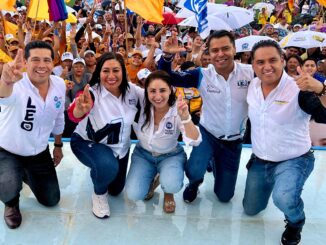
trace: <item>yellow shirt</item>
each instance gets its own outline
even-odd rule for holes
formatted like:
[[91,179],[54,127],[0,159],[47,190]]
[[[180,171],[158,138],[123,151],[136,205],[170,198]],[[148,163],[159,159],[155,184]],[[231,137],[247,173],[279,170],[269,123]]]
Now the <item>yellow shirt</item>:
[[263,14],[264,13],[259,13],[258,16],[258,24],[265,25],[267,23],[267,19],[268,17],[267,13]]
[[187,88],[177,87],[176,90],[176,95],[177,97],[180,91],[182,95],[184,99],[185,99],[189,102],[188,104],[190,113],[196,112],[201,110],[202,102],[202,97],[201,99],[200,92],[195,88]]

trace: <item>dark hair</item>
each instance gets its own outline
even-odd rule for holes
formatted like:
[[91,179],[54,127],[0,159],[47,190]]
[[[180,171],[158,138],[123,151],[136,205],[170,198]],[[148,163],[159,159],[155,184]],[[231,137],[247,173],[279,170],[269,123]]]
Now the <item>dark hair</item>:
[[182,71],[185,71],[189,69],[189,68],[196,67],[195,63],[191,61],[186,61],[182,63],[180,67],[181,72]]
[[316,59],[309,57],[307,59],[303,60],[302,65],[302,66],[308,61],[313,61],[317,67],[317,63]]
[[253,46],[251,53],[253,55],[251,56],[253,60],[254,59],[255,51],[256,53],[257,49],[265,47],[274,47],[277,51],[281,58],[283,57],[282,54],[282,50],[278,43],[276,41],[272,40],[262,40],[258,42]]
[[145,90],[145,96],[144,100],[145,104],[144,109],[145,120],[144,123],[141,128],[142,130],[147,124],[149,127],[149,124],[151,116],[151,104],[148,97],[148,88],[151,82],[156,79],[160,79],[167,83],[171,91],[171,93],[168,100],[168,104],[170,107],[174,105],[176,101],[176,97],[174,91],[174,90],[171,84],[171,79],[170,75],[167,72],[159,70],[153,72],[146,78],[144,86]]
[[129,88],[129,86],[127,78],[127,74],[125,64],[123,58],[120,54],[111,52],[106,52],[100,56],[98,62],[97,62],[95,70],[89,83],[91,87],[95,85],[99,86],[100,84],[100,73],[104,63],[108,60],[115,60],[119,62],[121,66],[122,70],[122,81],[119,87],[122,97],[123,100],[126,94],[126,93]]
[[24,58],[27,60],[30,56],[30,50],[35,49],[47,49],[51,51],[51,57],[53,61],[54,59],[54,52],[51,46],[51,45],[44,41],[42,41],[36,40],[38,41],[33,41],[28,43],[25,47],[24,51]]
[[290,55],[290,56],[286,58],[286,63],[292,58],[294,58],[298,61],[300,66],[302,66],[303,62],[300,56],[298,55],[292,54],[294,55]]
[[284,69],[287,73],[288,71],[288,69],[287,64],[288,66],[288,61],[292,58],[296,59],[298,62],[300,67],[301,67],[303,62],[302,61],[301,57],[297,55],[293,54],[286,58],[286,62],[285,69]]
[[230,41],[235,48],[235,40],[234,35],[230,32],[225,30],[221,30],[219,31],[215,31],[208,37],[207,44],[208,50],[210,47],[210,43],[212,39],[218,39],[226,36],[227,37],[231,40]]

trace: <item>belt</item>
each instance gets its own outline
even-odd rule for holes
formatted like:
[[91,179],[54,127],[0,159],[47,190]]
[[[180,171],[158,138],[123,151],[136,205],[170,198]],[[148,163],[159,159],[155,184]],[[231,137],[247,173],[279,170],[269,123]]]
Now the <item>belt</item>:
[[231,135],[226,135],[228,136],[224,135],[217,137],[218,139],[223,140],[227,140],[237,136],[241,136],[241,134],[235,134]]
[[255,155],[254,156],[255,160],[257,160],[263,163],[271,164],[280,163],[278,162],[266,160],[260,158]]

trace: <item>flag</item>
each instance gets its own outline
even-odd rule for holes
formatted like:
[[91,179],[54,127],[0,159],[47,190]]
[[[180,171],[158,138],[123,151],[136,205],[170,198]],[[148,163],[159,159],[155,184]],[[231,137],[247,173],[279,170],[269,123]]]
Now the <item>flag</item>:
[[49,18],[48,8],[48,4],[47,1],[35,0],[30,0],[30,1],[27,13],[27,17],[34,19],[41,20],[48,20]]
[[209,26],[208,28],[207,11],[207,4],[208,0],[199,0],[201,1],[195,0],[185,0],[183,4],[183,6],[196,14],[196,18],[198,23],[198,31],[200,35],[203,39],[207,37],[209,35],[210,31]]
[[16,3],[16,0],[3,0],[1,1],[0,2],[0,10],[11,11],[16,11],[16,9],[14,7]]
[[8,21],[4,20],[3,19],[5,32],[7,34],[11,34],[15,37],[17,34],[18,30],[18,26]]
[[324,7],[326,7],[326,0],[317,0],[317,1],[319,4],[320,5]]
[[291,12],[293,11],[294,7],[294,0],[288,0],[288,5]]
[[136,13],[146,20],[156,23],[162,23],[163,19],[163,8],[164,0],[141,0],[143,1],[137,0],[125,0],[125,4],[127,8]]

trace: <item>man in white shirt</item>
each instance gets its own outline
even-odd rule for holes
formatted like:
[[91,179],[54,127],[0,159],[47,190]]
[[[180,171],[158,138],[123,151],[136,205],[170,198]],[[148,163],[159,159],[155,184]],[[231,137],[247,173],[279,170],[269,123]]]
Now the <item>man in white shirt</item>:
[[284,213],[286,221],[286,228],[282,236],[281,243],[289,245],[299,244],[301,237],[301,231],[305,221],[304,207],[301,195],[304,184],[313,169],[314,163],[314,154],[310,151],[311,143],[309,132],[309,123],[311,116],[318,122],[326,123],[326,86],[304,73],[298,67],[299,76],[293,80],[283,69],[282,50],[275,41],[261,41],[254,46],[252,50],[253,68],[257,76],[250,84],[247,99],[249,106],[249,116],[251,124],[252,155],[247,165],[248,172],[243,203],[245,212],[249,215],[254,215],[265,209],[271,194],[275,205]]
[[248,86],[250,81],[254,76],[253,71],[250,65],[235,63],[234,58],[236,53],[234,36],[228,31],[223,30],[215,32],[208,37],[207,44],[211,60],[207,68],[199,68],[179,73],[171,71],[171,61],[173,54],[184,50],[177,46],[177,41],[173,37],[165,42],[163,58],[159,62],[159,68],[168,72],[172,78],[173,85],[177,87],[194,87],[198,89],[201,95],[203,103],[199,126],[203,139],[200,145],[193,148],[191,155],[185,167],[186,174],[189,180],[189,184],[186,188],[183,194],[184,201],[190,203],[196,199],[199,185],[203,180],[209,162],[214,157],[213,173],[215,178],[214,187],[214,191],[218,199],[222,202],[228,202],[233,197],[236,183],[242,147],[242,139],[244,134],[248,107],[246,100]]
[[[4,218],[8,227],[12,229],[20,226],[22,218],[19,208],[19,197],[23,181],[29,185],[37,200],[45,206],[54,206],[59,202],[60,196],[58,181],[55,169],[63,157],[61,136],[64,126],[65,83],[60,77],[50,75],[53,68],[54,51],[50,45],[42,41],[34,41],[26,45],[24,54],[20,49],[14,61],[4,65],[0,81],[0,157],[1,161],[0,168],[0,199],[5,205]],[[52,159],[48,146],[48,139],[51,133],[55,136],[55,141]],[[21,73],[25,62],[27,73]]]

